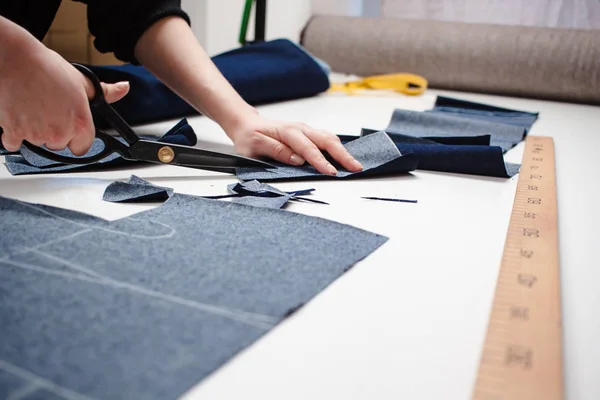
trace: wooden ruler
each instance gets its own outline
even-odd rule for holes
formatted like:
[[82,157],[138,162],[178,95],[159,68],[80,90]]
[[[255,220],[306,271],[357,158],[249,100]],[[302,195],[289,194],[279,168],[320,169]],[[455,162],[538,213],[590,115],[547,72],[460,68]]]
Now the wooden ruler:
[[507,236],[486,337],[472,400],[563,400],[562,332],[560,302],[560,284],[558,250],[556,188],[554,146],[552,138],[529,136],[526,144]]

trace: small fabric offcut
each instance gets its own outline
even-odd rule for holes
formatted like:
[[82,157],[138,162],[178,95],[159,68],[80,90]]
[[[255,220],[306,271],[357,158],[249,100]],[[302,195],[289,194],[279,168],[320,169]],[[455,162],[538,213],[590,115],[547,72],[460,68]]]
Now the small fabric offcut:
[[330,176],[319,173],[314,167],[307,165],[300,167],[294,167],[281,164],[276,168],[272,169],[254,168],[240,168],[236,170],[237,176],[243,180],[274,181],[279,180],[324,179],[361,178],[365,177],[395,174],[403,174],[415,170],[419,159],[412,154],[404,154],[400,152],[395,144],[385,132],[378,132],[371,135],[359,138],[345,144],[346,150],[364,165],[363,171],[355,173],[347,171],[338,166],[338,176]]
[[122,202],[163,202],[172,196],[174,192],[173,189],[154,185],[134,175],[133,175],[125,182],[119,182],[119,181],[111,183],[106,189],[103,196],[103,200],[109,202],[121,203]]
[[324,289],[347,270],[386,242],[385,237],[333,221],[277,210],[174,194],[166,203],[157,208],[115,222],[68,210],[0,198],[0,255],[0,292],[2,296],[0,303],[0,394],[8,398],[26,385],[36,384],[30,398],[118,400],[123,399],[165,400],[177,398],[254,342]]

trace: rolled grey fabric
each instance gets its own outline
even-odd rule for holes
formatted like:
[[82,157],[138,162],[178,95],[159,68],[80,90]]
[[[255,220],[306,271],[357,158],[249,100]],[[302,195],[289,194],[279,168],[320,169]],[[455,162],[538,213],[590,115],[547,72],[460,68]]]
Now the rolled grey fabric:
[[455,22],[426,21],[328,16],[315,16],[309,21],[302,35],[301,43],[309,52],[329,63],[333,71],[364,76],[404,72],[416,73],[428,79],[430,87],[444,89],[594,104],[600,104],[600,31],[461,23]]

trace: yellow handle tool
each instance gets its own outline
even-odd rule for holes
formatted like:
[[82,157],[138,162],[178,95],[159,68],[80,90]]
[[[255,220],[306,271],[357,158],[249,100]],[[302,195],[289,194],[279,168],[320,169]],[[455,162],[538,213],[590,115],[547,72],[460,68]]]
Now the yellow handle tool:
[[418,75],[406,73],[379,75],[367,77],[360,80],[337,84],[332,84],[328,92],[343,92],[349,95],[357,95],[360,91],[369,90],[391,90],[400,93],[413,96],[423,94],[428,86],[428,81],[423,77]]

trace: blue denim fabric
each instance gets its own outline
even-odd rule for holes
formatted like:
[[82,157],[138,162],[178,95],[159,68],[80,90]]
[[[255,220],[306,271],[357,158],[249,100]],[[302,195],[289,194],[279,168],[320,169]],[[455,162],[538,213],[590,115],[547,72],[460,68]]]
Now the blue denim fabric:
[[[313,96],[329,89],[329,79],[321,64],[317,62],[303,49],[285,38],[273,41],[253,44],[215,56],[213,60],[218,69],[248,103],[255,105]],[[129,64],[121,66],[89,66],[103,82],[129,81],[131,86],[129,94],[113,106],[129,124],[138,124],[193,115],[197,114],[196,110],[168,88],[143,67]],[[103,121],[95,121],[101,125]]]
[[71,398],[118,399],[175,399],[263,335],[325,288],[357,262],[386,242],[387,238],[333,221],[287,212],[175,194],[158,208],[116,221],[108,221],[77,212],[0,198],[0,261],[0,382],[4,391],[12,393],[22,387],[20,371],[43,383],[31,398],[75,393]]
[[[519,172],[520,165],[504,162],[503,153],[507,151],[523,140],[532,125],[538,119],[538,114],[502,108],[440,96],[437,100],[434,109],[423,112],[396,110],[386,131],[402,153],[411,153],[419,159],[418,169],[445,172],[508,178]],[[377,130],[363,129],[361,136],[373,134]],[[343,141],[349,139],[342,136]]]
[[[499,146],[489,146],[490,135],[471,138],[451,138],[445,141],[455,144],[442,144],[437,141],[445,142],[440,137],[434,140],[418,138],[392,133],[388,133],[398,148],[403,153],[412,153],[418,156],[419,160],[418,169],[445,172],[478,175],[503,178],[510,178],[519,172],[519,164],[505,163],[502,150]],[[486,140],[487,144],[479,143],[482,139]],[[476,141],[475,145],[469,144]]]
[[457,114],[437,112],[420,112],[396,109],[388,126],[385,130],[386,132],[422,138],[439,137],[466,137],[486,135],[491,137],[490,146],[500,146],[505,152],[523,140],[526,133],[525,128],[506,124],[486,121],[472,118],[467,114]]
[[524,128],[527,132],[537,120],[539,113],[535,112],[528,112],[504,108],[442,96],[438,96],[433,110],[428,112],[444,113],[474,119],[517,126]]

